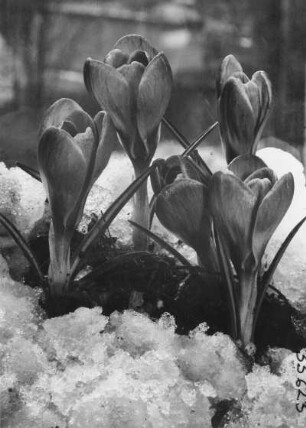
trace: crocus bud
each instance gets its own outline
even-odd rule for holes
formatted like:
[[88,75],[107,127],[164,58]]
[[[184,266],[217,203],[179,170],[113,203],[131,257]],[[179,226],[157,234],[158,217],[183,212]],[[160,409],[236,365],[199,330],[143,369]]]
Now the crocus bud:
[[[127,35],[118,41],[102,62],[96,60],[88,59],[84,66],[84,79],[87,89],[95,98],[101,107],[109,113],[116,129],[120,141],[131,160],[135,171],[136,179],[148,167],[154,155],[160,136],[160,124],[169,102],[172,88],[172,73],[166,56],[162,53],[158,53],[143,37],[136,35]],[[142,226],[147,228],[149,224],[149,207],[147,193],[147,182],[135,193],[133,220]],[[135,250],[144,250],[147,246],[147,237],[135,228],[133,237]]]
[[49,200],[52,219],[49,234],[50,258],[49,278],[55,294],[62,293],[67,281],[70,265],[70,244],[74,230],[81,218],[87,196],[93,184],[107,164],[116,138],[115,130],[109,116],[103,112],[98,113],[94,120],[76,103],[72,100],[62,99],[52,105],[46,113],[41,125],[38,155],[39,172]]
[[234,55],[229,55],[224,58],[224,59],[221,64],[220,68],[217,74],[216,83],[217,93],[217,97],[219,98],[223,89],[224,86],[227,80],[236,73],[242,73],[243,71],[242,67],[238,60],[236,59]]
[[233,55],[225,58],[217,84],[219,97],[218,100],[218,112],[221,135],[226,154],[226,158],[228,163],[237,156],[243,154],[254,154],[264,126],[268,117],[271,105],[272,95],[271,84],[265,72],[261,71],[254,73],[251,80],[243,73],[240,65]]
[[[261,261],[268,242],[290,206],[294,191],[294,181],[291,173],[286,174],[278,181],[273,171],[266,167],[263,161],[251,155],[243,155],[236,158],[229,166],[229,172],[217,172],[212,178],[208,198],[208,208],[211,214],[216,228],[221,237],[238,276],[239,290],[239,309],[241,336],[244,346],[248,345],[252,338],[254,315],[258,291],[257,286],[257,280],[261,265]],[[250,166],[250,174],[246,174],[248,162]],[[256,171],[256,164],[261,167]]]
[[216,267],[214,259],[215,255],[212,250],[211,233],[211,217],[207,209],[207,187],[198,181],[186,178],[182,178],[175,181],[171,184],[164,187],[157,197],[156,202],[155,211],[158,218],[162,225],[185,242],[186,244],[190,246],[197,252],[199,263],[210,271],[214,271]]
[[86,61],[84,68],[84,78],[87,89],[92,93],[102,108],[109,112],[116,128],[122,144],[133,162],[139,158],[151,160],[155,152],[159,136],[159,126],[170,99],[172,87],[172,73],[167,58],[163,53],[158,53],[143,37],[136,35],[127,35],[118,41],[102,62],[90,59]]
[[160,163],[153,173],[150,176],[152,188],[156,197],[166,185],[171,184],[182,171],[181,168],[181,160],[179,155],[173,155],[166,159],[160,159]]

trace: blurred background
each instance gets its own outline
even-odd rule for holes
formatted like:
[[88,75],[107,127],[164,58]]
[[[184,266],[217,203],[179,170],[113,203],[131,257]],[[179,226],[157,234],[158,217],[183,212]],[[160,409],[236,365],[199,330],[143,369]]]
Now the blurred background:
[[[216,120],[216,105],[215,76],[222,59],[230,52],[236,56],[249,76],[257,70],[266,70],[273,84],[273,110],[264,133],[289,143],[301,153],[305,138],[305,109],[306,0],[115,0],[111,1],[101,0],[0,0],[0,153],[2,140],[11,138],[19,132],[21,141],[35,131],[41,114],[49,104],[60,97],[71,97],[78,101],[86,111],[94,114],[99,108],[85,90],[82,74],[83,63],[87,57],[102,59],[118,38],[129,33],[137,33],[145,36],[154,47],[165,52],[173,70],[175,85],[172,99],[166,115],[187,138],[193,139]],[[210,138],[217,140],[218,136],[215,131]]]

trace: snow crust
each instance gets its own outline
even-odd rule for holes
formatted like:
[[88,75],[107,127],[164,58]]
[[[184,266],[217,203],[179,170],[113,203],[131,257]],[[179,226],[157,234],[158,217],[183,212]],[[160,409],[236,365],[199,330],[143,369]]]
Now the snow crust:
[[242,407],[242,415],[228,422],[228,427],[304,427],[304,418],[295,409],[296,389],[295,354],[274,350],[274,359],[281,358],[277,374],[271,374],[269,367],[256,366],[249,374],[235,346],[229,337],[221,333],[210,336],[206,335],[207,325],[201,325],[187,337],[176,335],[174,319],[167,313],[157,322],[131,310],[122,313],[115,312],[109,317],[103,316],[101,308],[81,308],[65,316],[51,319],[43,319],[37,304],[37,296],[33,290],[10,279],[5,261],[1,258],[0,300],[1,304],[0,319],[0,378],[1,428],[98,427],[112,428],[119,427],[142,428],[211,427],[211,419],[215,412],[215,403],[224,400],[236,400]]

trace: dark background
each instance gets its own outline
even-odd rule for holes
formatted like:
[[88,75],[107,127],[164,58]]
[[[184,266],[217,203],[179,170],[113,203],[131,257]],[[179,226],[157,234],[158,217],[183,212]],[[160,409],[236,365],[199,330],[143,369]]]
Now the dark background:
[[[232,52],[242,64],[246,73],[250,76],[257,70],[264,70],[269,74],[273,87],[273,110],[265,131],[265,136],[274,136],[291,144],[301,150],[304,142],[305,57],[306,47],[306,0],[174,0],[170,1],[152,0],[124,0],[120,1],[0,0],[0,115],[26,107],[28,127],[35,129],[42,112],[51,102],[61,97],[72,97],[92,114],[99,108],[86,92],[82,79],[82,69],[85,59],[89,56],[100,60],[107,53],[118,38],[129,33],[138,33],[146,37],[153,46],[167,54],[175,78],[175,88],[167,115],[188,138],[194,138],[216,119],[215,74],[224,56]],[[15,128],[22,119],[19,115],[14,124]]]

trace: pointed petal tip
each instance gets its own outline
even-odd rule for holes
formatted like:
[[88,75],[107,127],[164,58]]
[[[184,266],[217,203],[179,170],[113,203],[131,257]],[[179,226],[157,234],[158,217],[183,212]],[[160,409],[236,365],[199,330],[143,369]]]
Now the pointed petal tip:
[[219,98],[223,89],[224,85],[230,76],[231,77],[234,73],[239,72],[243,72],[242,66],[241,65],[234,55],[230,54],[223,59],[216,77],[217,97]]
[[268,167],[263,160],[255,155],[251,154],[243,154],[234,158],[228,165],[228,169],[241,179],[243,181],[252,174],[256,171]]
[[147,52],[149,55],[149,59],[152,59],[158,52],[148,41],[146,38],[138,34],[129,34],[122,37],[115,43],[114,48],[115,49],[119,49],[126,53],[130,55],[132,53],[137,50],[141,50]]
[[137,104],[138,110],[138,115],[137,120],[139,133],[143,141],[146,141],[148,137],[159,125],[165,113],[171,98],[173,83],[172,71],[169,63],[165,55],[161,52],[152,59],[144,71],[139,87]]

